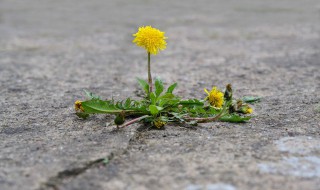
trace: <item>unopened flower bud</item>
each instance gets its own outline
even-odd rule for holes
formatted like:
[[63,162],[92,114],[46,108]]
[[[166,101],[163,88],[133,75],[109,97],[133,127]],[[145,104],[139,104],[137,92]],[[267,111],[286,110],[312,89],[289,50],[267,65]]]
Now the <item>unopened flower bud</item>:
[[237,107],[239,110],[241,106],[242,108],[243,102],[243,101],[239,99],[238,101],[237,99]]
[[239,112],[242,113],[247,114],[251,114],[253,111],[251,107],[247,105],[242,105],[244,106],[240,107]]
[[114,121],[114,123],[118,126],[123,124],[125,120],[125,117],[123,112],[119,113],[116,117]]
[[232,99],[232,88],[231,84],[227,84],[226,87],[226,89],[224,95],[225,100],[228,101]]

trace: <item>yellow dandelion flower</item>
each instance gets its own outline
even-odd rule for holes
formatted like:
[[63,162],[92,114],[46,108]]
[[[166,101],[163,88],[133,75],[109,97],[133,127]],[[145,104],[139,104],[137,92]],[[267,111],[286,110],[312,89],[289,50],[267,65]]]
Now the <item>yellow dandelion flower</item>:
[[157,29],[150,26],[147,26],[143,27],[139,27],[138,32],[132,35],[136,38],[133,41],[136,45],[144,48],[148,51],[146,52],[156,55],[160,50],[164,50],[165,49],[167,44],[165,40],[168,38],[164,36],[165,33]]
[[203,90],[209,95],[206,97],[206,101],[207,99],[211,105],[217,108],[221,108],[223,106],[224,100],[224,94],[215,87],[214,86],[210,92],[207,91],[209,90],[205,89]]
[[84,108],[82,106],[82,102],[79,100],[75,101],[75,105],[74,103],[75,107],[75,111],[77,112],[80,111],[84,112]]

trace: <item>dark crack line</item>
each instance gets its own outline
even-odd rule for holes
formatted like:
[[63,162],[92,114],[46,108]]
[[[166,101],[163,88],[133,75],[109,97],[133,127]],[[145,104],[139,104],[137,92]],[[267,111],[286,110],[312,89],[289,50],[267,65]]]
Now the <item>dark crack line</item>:
[[106,165],[103,160],[108,160],[108,164],[110,164],[110,162],[115,156],[119,156],[127,153],[130,148],[136,141],[140,142],[143,137],[140,135],[144,132],[139,132],[135,134],[128,140],[128,144],[126,148],[117,150],[113,152],[111,152],[108,156],[104,158],[100,158],[93,161],[88,162],[82,167],[78,167],[61,171],[56,175],[52,177],[49,178],[46,182],[42,183],[38,189],[39,190],[45,190],[50,189],[59,190],[59,185],[60,185],[67,179],[74,178],[84,173],[89,169],[100,166],[102,164]]
[[55,176],[49,178],[46,182],[42,183],[39,189],[37,190],[41,190],[50,189],[59,190],[59,185],[62,184],[65,179],[75,177],[82,174],[83,173],[87,170],[94,167],[101,165],[105,159],[108,159],[109,163],[113,158],[115,153],[111,153],[108,157],[104,158],[100,158],[93,161],[91,161],[87,163],[82,167],[78,167],[61,171]]

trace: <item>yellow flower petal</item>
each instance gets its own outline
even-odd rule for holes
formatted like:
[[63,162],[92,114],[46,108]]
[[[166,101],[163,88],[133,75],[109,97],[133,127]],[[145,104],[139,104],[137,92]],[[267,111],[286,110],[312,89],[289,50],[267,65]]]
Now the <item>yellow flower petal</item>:
[[224,100],[224,94],[215,87],[214,86],[210,92],[208,92],[205,88],[205,91],[208,95],[208,97],[206,98],[212,106],[219,108],[221,108],[223,106]]
[[156,55],[160,50],[164,50],[165,49],[167,44],[165,40],[168,38],[164,36],[165,33],[157,29],[150,26],[144,26],[146,27],[141,27],[139,28],[137,33],[136,33],[132,35],[136,38],[133,41],[137,46],[145,48],[149,53]]
[[247,111],[248,114],[251,114],[253,112],[252,108],[248,108]]

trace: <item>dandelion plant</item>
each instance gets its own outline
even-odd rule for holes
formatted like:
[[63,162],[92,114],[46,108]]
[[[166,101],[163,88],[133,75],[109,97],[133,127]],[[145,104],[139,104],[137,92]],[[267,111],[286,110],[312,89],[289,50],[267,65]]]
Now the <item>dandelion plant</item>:
[[197,125],[197,123],[218,121],[231,122],[246,122],[251,118],[252,108],[248,104],[260,99],[256,97],[246,97],[238,100],[233,98],[233,92],[231,84],[228,84],[224,92],[220,91],[217,87],[213,87],[210,92],[205,88],[204,90],[207,95],[204,99],[202,98],[185,99],[173,93],[178,83],[174,83],[165,88],[162,81],[157,77],[153,85],[151,70],[151,55],[156,55],[167,47],[165,33],[157,29],[150,26],[145,26],[138,29],[137,33],[133,34],[134,38],[133,41],[136,45],[145,49],[147,54],[148,81],[137,78],[138,82],[145,94],[144,98],[137,100],[129,98],[121,101],[109,100],[104,100],[90,92],[86,92],[88,100],[83,101],[77,100],[75,103],[75,110],[78,117],[85,119],[91,114],[112,114],[116,116],[114,122],[117,127],[123,127],[128,126],[136,122],[141,122],[157,128],[162,128],[168,123],[174,123]]

